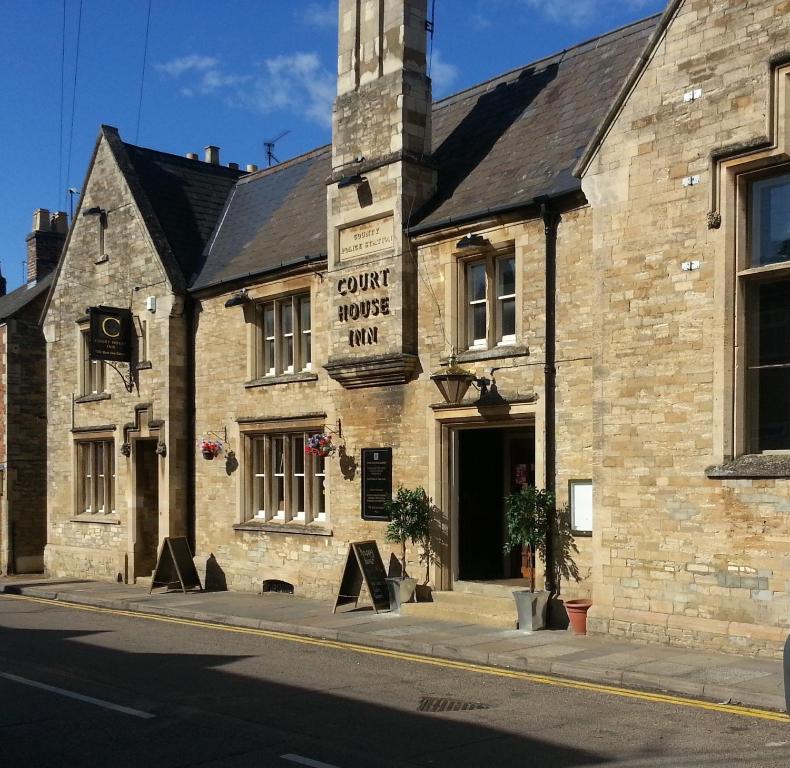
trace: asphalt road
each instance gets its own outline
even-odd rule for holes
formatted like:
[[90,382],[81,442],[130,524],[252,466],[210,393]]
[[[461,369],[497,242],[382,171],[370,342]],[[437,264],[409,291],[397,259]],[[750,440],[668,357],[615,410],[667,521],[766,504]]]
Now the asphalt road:
[[520,766],[630,766],[744,766],[765,768],[790,766],[790,724],[666,703],[658,703],[386,657],[204,626],[166,622],[0,596],[0,764],[5,766],[156,767],[160,766],[366,768],[373,766]]

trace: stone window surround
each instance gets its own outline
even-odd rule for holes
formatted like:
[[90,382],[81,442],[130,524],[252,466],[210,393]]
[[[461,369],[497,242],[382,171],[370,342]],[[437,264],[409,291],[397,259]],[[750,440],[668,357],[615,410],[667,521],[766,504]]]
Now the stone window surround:
[[[752,181],[788,172],[790,149],[790,66],[786,60],[770,67],[771,94],[767,120],[767,137],[744,144],[716,151],[712,154],[711,201],[708,226],[715,231],[720,223],[724,257],[714,260],[714,273],[716,301],[715,314],[719,331],[715,337],[714,364],[714,391],[721,392],[723,397],[714,399],[713,441],[715,465],[707,468],[706,475],[712,479],[755,478],[790,478],[790,452],[749,454],[749,446],[744,372],[746,323],[743,284],[756,273],[748,263],[748,193]],[[790,273],[790,263],[757,268],[774,273]],[[709,239],[715,241],[715,233]]]
[[[287,519],[282,520],[257,518],[252,515],[252,447],[254,438],[266,435],[278,435],[317,432],[323,431],[327,422],[326,413],[314,413],[302,415],[269,418],[263,417],[240,417],[236,419],[238,427],[239,463],[242,469],[237,486],[237,520],[233,527],[235,531],[246,532],[273,533],[305,535],[331,536],[332,532],[329,526],[330,513],[329,494],[325,496],[325,510],[322,518],[313,520]],[[331,481],[330,460],[325,460],[325,488]]]
[[[315,363],[315,349],[313,343],[315,299],[312,289],[312,275],[301,275],[296,277],[287,278],[249,289],[248,294],[252,300],[244,306],[244,317],[247,328],[247,379],[244,386],[264,386],[268,384],[287,383],[297,380],[312,380]],[[311,322],[311,359],[306,367],[296,370],[296,363],[292,372],[277,370],[273,375],[263,371],[263,317],[262,308],[265,303],[308,295],[310,300]],[[297,338],[298,322],[294,327],[294,359],[298,362],[297,351],[300,345],[301,339]],[[275,346],[279,349],[280,339],[279,335],[275,340]]]
[[[515,252],[514,241],[509,241],[474,250],[470,253],[456,252],[457,283],[458,287],[457,294],[454,300],[458,305],[458,319],[454,332],[454,344],[457,349],[471,353],[487,351],[506,350],[516,345],[521,337],[522,284],[519,266],[520,262]],[[470,310],[469,282],[468,275],[470,267],[476,263],[485,264],[486,278],[486,327],[487,337],[484,344],[475,344],[472,338]],[[509,257],[515,260],[515,333],[502,339],[500,312],[500,302],[498,296],[498,273],[501,262]]]
[[[110,396],[106,391],[107,378],[106,373],[106,365],[101,361],[88,361],[89,330],[88,319],[79,321],[77,325],[78,331],[77,345],[78,355],[78,390],[80,394],[76,401],[81,402],[88,402],[100,399],[105,399]],[[98,381],[94,382],[94,377],[98,377]],[[97,387],[93,388],[96,382]]]
[[[115,426],[93,427],[72,430],[73,434],[72,448],[73,484],[73,508],[75,512],[70,522],[82,522],[108,524],[116,524],[120,522],[117,506],[116,484],[117,480],[117,463],[115,455]],[[83,446],[90,444],[94,445],[99,443],[109,444],[109,449],[104,453],[105,463],[109,457],[112,468],[110,478],[105,484],[105,500],[109,492],[114,509],[107,512],[86,512],[82,491],[84,472],[80,454]]]

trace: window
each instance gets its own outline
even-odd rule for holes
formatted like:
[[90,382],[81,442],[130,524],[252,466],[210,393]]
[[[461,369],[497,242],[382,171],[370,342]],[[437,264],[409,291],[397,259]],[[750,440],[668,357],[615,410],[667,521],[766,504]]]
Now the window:
[[312,349],[311,336],[310,294],[303,294],[261,303],[257,306],[257,325],[259,337],[257,352],[256,377],[262,377],[293,373],[310,370]]
[[514,255],[498,256],[493,255],[486,258],[465,263],[466,326],[465,331],[466,346],[470,349],[485,349],[500,345],[514,344],[516,339],[516,276],[515,259]]
[[77,443],[78,487],[77,513],[96,514],[109,514],[115,512],[115,501],[114,492],[115,482],[114,445],[113,441],[85,441]]
[[790,451],[790,173],[753,181],[749,188],[748,213],[748,254],[739,275],[743,313],[742,329],[745,355],[746,445],[748,452]]
[[81,374],[80,390],[82,395],[100,394],[104,392],[105,384],[105,367],[103,361],[93,360],[90,359],[90,345],[89,332],[85,330],[80,333],[81,345]]
[[319,522],[326,520],[325,492],[325,458],[305,453],[306,440],[313,433],[303,432],[292,433],[254,435],[247,437],[247,451],[250,463],[248,476],[250,480],[247,495],[247,518],[272,521]]
[[569,489],[571,524],[571,529],[574,534],[591,534],[593,525],[593,507],[592,480],[570,480]]

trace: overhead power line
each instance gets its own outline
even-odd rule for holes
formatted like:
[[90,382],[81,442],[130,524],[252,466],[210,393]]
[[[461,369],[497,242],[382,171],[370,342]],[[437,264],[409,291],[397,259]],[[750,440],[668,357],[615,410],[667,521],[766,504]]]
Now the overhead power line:
[[74,71],[70,128],[67,158],[66,182],[68,183],[70,179],[70,173],[74,126],[76,106],[76,101],[78,74],[82,16],[83,0],[80,0],[78,16],[77,33]]
[[148,0],[148,5],[142,66],[137,113],[137,121],[135,135],[135,144],[139,143],[139,135],[144,87],[147,59],[152,1]]

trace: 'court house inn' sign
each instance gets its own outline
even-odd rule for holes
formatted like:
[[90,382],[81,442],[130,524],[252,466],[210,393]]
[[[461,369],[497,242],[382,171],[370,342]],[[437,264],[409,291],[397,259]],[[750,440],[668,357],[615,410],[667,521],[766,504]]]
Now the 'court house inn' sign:
[[[348,326],[348,345],[352,348],[379,344],[379,322],[391,312],[389,295],[391,272],[389,268],[363,270],[337,279],[335,287],[339,301],[337,305],[337,318],[340,323]],[[349,227],[340,231],[340,259],[366,256],[393,249],[393,217],[389,216],[366,224]]]

